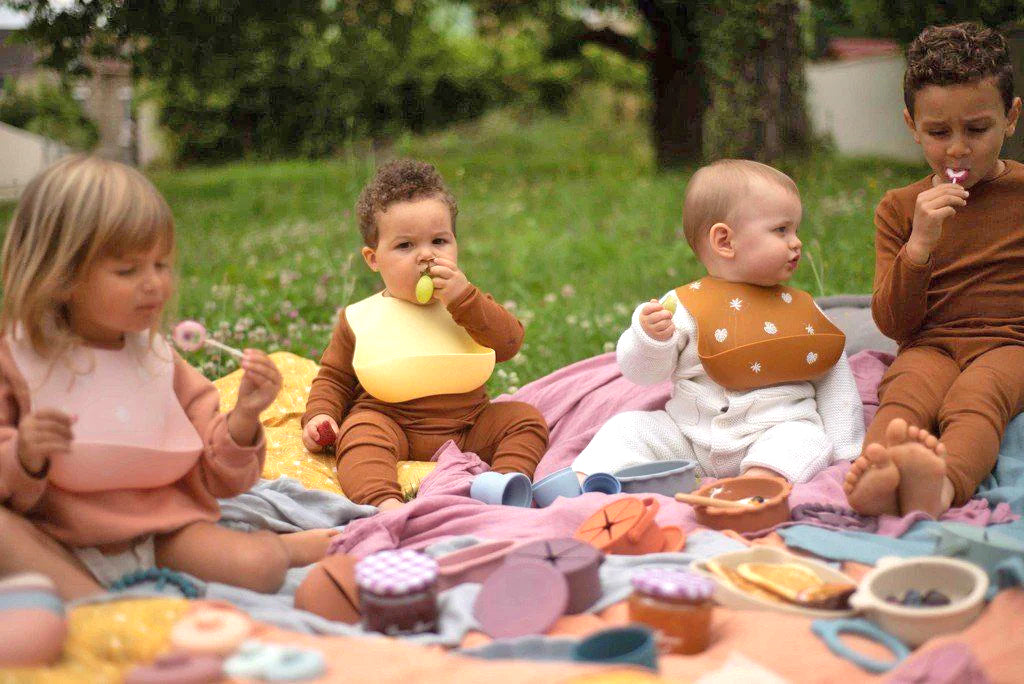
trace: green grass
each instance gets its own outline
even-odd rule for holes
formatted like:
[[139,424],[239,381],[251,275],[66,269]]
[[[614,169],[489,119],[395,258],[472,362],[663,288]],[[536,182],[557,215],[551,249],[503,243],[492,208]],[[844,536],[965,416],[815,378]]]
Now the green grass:
[[[489,387],[495,393],[517,387],[572,362],[612,348],[636,303],[703,274],[680,233],[681,195],[692,169],[658,175],[642,121],[615,121],[609,113],[576,113],[566,117],[543,116],[528,118],[501,111],[474,123],[427,137],[400,139],[388,155],[411,155],[436,163],[459,202],[460,264],[471,281],[506,304],[527,324],[526,342],[518,357],[498,367]],[[377,161],[372,153],[352,151],[333,160],[233,164],[220,167],[157,171],[150,175],[169,201],[177,219],[180,257],[179,316],[200,319],[224,341],[318,358],[328,340],[336,309],[376,292],[380,284],[359,258],[353,206]],[[926,173],[924,167],[872,160],[845,159],[823,153],[782,165],[796,179],[805,205],[801,236],[811,257],[791,283],[817,294],[870,291],[873,267],[873,209],[885,189],[907,184]],[[198,354],[190,359],[212,378],[235,367],[231,358]],[[14,207],[0,205],[0,220],[5,226]]]

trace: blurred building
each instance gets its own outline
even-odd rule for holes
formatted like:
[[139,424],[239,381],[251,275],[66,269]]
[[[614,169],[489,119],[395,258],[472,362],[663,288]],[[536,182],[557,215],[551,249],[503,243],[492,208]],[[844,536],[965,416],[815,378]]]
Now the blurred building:
[[[81,104],[86,116],[96,124],[100,140],[91,152],[129,164],[145,166],[162,154],[156,122],[156,108],[152,104],[133,107],[134,91],[130,65],[123,60],[105,59],[88,62],[92,75],[74,85],[73,95]],[[31,177],[57,159],[74,151],[62,143],[4,124],[0,123],[0,199],[15,197]],[[58,83],[56,73],[37,65],[38,55],[31,46],[15,40],[19,29],[16,19],[6,14],[6,27],[0,27],[0,86],[12,85],[19,90],[30,90],[42,83]]]
[[839,153],[854,156],[877,156],[909,161],[921,161],[921,153],[904,123],[902,111],[904,107],[902,82],[906,64],[899,46],[892,41],[869,39],[835,39],[829,43],[827,54],[832,58],[827,61],[809,62],[806,66],[808,112],[815,135],[830,137]]

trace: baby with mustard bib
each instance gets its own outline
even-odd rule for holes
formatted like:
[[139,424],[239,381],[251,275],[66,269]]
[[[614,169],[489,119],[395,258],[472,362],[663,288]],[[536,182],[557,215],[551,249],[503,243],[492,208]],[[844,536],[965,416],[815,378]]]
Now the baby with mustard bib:
[[403,504],[397,476],[398,460],[429,460],[443,443],[453,439],[459,448],[476,453],[497,472],[519,472],[531,477],[548,444],[547,422],[533,406],[519,402],[489,402],[485,386],[495,362],[508,360],[518,352],[525,332],[521,323],[494,299],[471,284],[457,265],[458,249],[455,232],[456,202],[432,164],[402,159],[382,166],[361,194],[356,208],[363,241],[362,255],[368,266],[382,277],[385,290],[342,309],[310,392],[302,421],[304,446],[317,451],[320,425],[326,422],[337,436],[334,446],[340,487],[353,502],[374,505],[385,511]]
[[572,465],[579,476],[661,460],[692,459],[703,476],[772,475],[803,483],[835,461],[858,457],[864,432],[860,398],[844,351],[845,337],[822,313],[808,293],[785,285],[795,271],[802,251],[797,235],[802,209],[796,185],[787,175],[768,166],[748,160],[721,160],[698,170],[689,182],[684,203],[684,230],[688,243],[709,274],[636,308],[630,325],[617,343],[617,361],[624,376],[643,386],[672,379],[672,395],[663,410],[623,412],[606,422]]

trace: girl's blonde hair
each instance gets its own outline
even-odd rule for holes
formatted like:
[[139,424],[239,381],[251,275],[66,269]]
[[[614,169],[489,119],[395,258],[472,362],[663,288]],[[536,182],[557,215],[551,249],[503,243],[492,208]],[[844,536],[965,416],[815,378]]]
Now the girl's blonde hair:
[[138,171],[124,164],[93,156],[75,155],[60,160],[33,178],[23,192],[7,232],[0,258],[3,288],[3,301],[0,307],[0,334],[10,334],[19,326],[36,352],[43,356],[54,356],[69,350],[75,343],[69,324],[67,301],[75,284],[99,258],[131,254],[161,245],[171,252],[174,247],[174,224],[170,208],[155,187]]

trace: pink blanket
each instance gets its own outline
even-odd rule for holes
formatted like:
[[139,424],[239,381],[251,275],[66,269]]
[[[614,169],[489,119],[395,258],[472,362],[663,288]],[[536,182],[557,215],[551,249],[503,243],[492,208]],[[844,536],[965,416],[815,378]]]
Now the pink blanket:
[[[462,452],[449,441],[435,456],[439,467],[422,482],[417,499],[397,510],[352,522],[332,545],[332,552],[344,552],[362,556],[381,550],[402,547],[420,548],[448,537],[466,535],[494,539],[528,539],[570,536],[584,520],[613,499],[601,494],[589,494],[571,499],[561,498],[544,510],[487,505],[468,498],[471,479],[488,467],[474,454]],[[670,384],[641,387],[620,376],[613,352],[573,364],[522,388],[512,397],[499,397],[532,403],[545,415],[551,429],[550,448],[536,470],[535,480],[569,465],[607,418],[626,410],[651,410],[663,407],[669,396]],[[893,356],[869,350],[852,356],[850,362],[864,406],[865,420],[870,420],[877,408],[877,387]],[[810,482],[794,486],[790,499],[791,506],[807,503],[847,504],[841,485],[849,463],[839,463],[825,470]],[[1005,502],[991,510],[984,500],[972,500],[966,507],[949,511],[943,518],[981,525],[1008,521],[1014,517]],[[692,507],[658,495],[660,507],[656,520],[662,525],[678,525],[688,532],[697,526]],[[898,537],[925,514],[914,514],[903,517],[881,516],[878,533]]]

